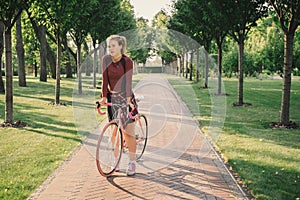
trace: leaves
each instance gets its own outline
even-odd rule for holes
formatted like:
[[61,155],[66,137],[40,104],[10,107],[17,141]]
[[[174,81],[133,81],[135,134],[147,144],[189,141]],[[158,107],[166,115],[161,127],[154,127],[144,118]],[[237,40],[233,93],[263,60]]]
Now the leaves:
[[291,32],[295,32],[300,22],[300,1],[279,0],[278,0],[269,0],[270,3],[273,7],[278,16],[280,23],[280,24],[282,28],[285,33]]

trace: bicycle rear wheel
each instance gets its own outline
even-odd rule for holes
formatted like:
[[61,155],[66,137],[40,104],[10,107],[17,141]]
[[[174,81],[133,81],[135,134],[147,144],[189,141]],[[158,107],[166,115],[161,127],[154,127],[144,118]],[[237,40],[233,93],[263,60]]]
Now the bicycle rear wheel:
[[135,131],[137,147],[136,150],[136,160],[139,160],[142,156],[145,150],[148,136],[148,126],[147,119],[144,115],[140,115],[139,118],[140,119],[136,119],[135,124]]
[[112,122],[108,123],[103,129],[98,139],[98,142],[96,152],[96,162],[98,170],[102,176],[108,177],[109,176],[115,171],[118,166],[121,159],[123,142],[123,138],[121,130],[118,126],[116,122],[112,121]]

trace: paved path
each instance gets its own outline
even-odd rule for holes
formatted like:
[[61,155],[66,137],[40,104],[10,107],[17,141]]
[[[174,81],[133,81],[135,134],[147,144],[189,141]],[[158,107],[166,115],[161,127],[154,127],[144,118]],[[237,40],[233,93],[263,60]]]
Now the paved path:
[[29,199],[45,199],[49,200],[74,199],[205,199],[209,200],[218,199],[247,199],[245,194],[236,183],[222,162],[198,127],[198,123],[194,120],[190,112],[183,103],[163,76],[158,74],[152,74],[147,76],[139,82],[135,89],[137,95],[142,95],[146,98],[139,103],[140,111],[147,115],[149,122],[150,132],[147,148],[142,160],[137,164],[137,174],[133,177],[127,177],[125,173],[126,166],[128,159],[126,155],[122,157],[121,171],[107,179],[101,176],[97,170],[94,156],[97,135],[97,131],[92,132],[82,145],[77,148],[69,159],[45,181]]

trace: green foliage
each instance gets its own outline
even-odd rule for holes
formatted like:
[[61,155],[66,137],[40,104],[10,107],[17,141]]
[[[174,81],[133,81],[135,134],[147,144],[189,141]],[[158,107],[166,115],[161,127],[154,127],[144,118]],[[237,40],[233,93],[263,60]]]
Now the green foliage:
[[[270,15],[257,21],[257,26],[252,29],[249,33],[245,45],[245,75],[251,76],[257,73],[264,73],[268,72],[268,75],[277,74],[283,74],[284,44],[284,34],[278,26],[278,19],[274,15],[274,13],[270,13]],[[231,40],[227,37],[224,48],[223,67],[223,71],[226,77],[230,77],[237,72],[238,56],[237,48]],[[292,73],[295,75],[299,75],[300,64],[300,60],[298,59],[300,52],[300,32],[298,31],[295,35],[293,58],[293,69]]]
[[168,28],[178,31],[187,35],[194,39],[199,43],[204,46],[206,50],[210,50],[211,41],[213,37],[212,32],[210,28],[215,28],[211,23],[210,19],[207,15],[206,9],[208,8],[207,5],[208,5],[206,1],[188,0],[179,0],[173,5],[174,9],[172,17],[169,21]]
[[87,37],[88,33],[91,23],[89,23],[90,18],[91,20],[92,13],[92,9],[95,5],[94,1],[86,0],[76,0],[72,2],[71,1],[70,9],[70,13],[68,17],[66,25],[66,29],[70,34],[72,38],[76,45],[80,45],[84,42],[86,37]]
[[226,13],[228,21],[228,22],[231,28],[230,28],[229,32],[232,37],[238,42],[241,42],[242,39],[243,41],[251,29],[252,27],[256,26],[256,22],[262,17],[267,15],[268,13],[268,5],[266,4],[266,0],[251,1],[247,0],[227,0],[226,3],[226,8],[231,9]]
[[238,69],[238,49],[237,47],[233,48],[231,48],[233,49],[227,52],[226,53],[223,58],[223,71],[226,77],[227,77],[231,78],[233,74],[237,73]]
[[273,21],[272,16],[270,16],[257,21],[258,26],[253,29],[249,34],[249,37],[245,48],[247,52],[249,52],[252,56],[254,61],[253,68],[256,68],[258,73],[264,71],[262,70],[267,70],[273,73],[282,73],[283,67],[283,58],[284,52],[283,54],[284,38],[283,33],[276,25]]
[[293,2],[295,1],[283,0],[271,0],[269,1],[277,15],[279,19],[279,23],[282,29],[285,33],[294,33],[296,30],[300,22],[300,3],[299,1]]
[[0,6],[1,4],[0,11],[0,19],[4,24],[6,27],[6,29],[11,29],[14,24],[15,20],[16,20],[16,16],[20,14],[25,6],[25,5],[28,0],[9,0],[11,1],[4,0],[0,0]]
[[295,33],[294,49],[293,56],[293,75],[298,76],[300,76],[300,61],[299,57],[300,53],[300,31],[299,31]]
[[[153,36],[154,35],[153,30],[149,28],[148,24],[148,20],[147,20],[143,18],[138,18],[137,21],[136,38],[130,38],[131,43],[129,44],[128,45],[130,49],[131,49],[129,53],[131,58],[136,61],[136,62],[145,64],[150,53]],[[134,43],[131,42],[134,41]]]
[[167,28],[168,23],[169,19],[169,17],[164,10],[160,10],[154,17],[152,21],[152,27],[159,28]]
[[26,13],[24,11],[23,14],[22,22],[23,34],[23,40],[25,56],[25,62],[27,66],[31,66],[38,63],[39,61],[39,46],[38,39],[37,39],[32,27]]
[[163,64],[166,65],[176,60],[177,58],[175,53],[169,51],[161,50],[158,52],[158,56],[159,55],[161,56],[163,60]]
[[112,34],[116,34],[135,28],[136,24],[133,13],[133,8],[128,0],[109,0],[111,1],[103,0],[95,0],[95,3],[91,12],[91,17],[89,21],[90,23],[90,30],[89,32],[92,38],[94,45],[98,42],[99,43],[103,42],[108,36]]

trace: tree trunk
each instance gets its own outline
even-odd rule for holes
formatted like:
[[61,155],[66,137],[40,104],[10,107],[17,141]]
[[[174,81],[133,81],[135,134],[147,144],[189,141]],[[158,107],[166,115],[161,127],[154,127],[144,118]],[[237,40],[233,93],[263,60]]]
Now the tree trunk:
[[190,56],[191,56],[190,59],[190,79],[189,77],[190,81],[192,81],[193,71],[193,54],[194,54],[192,50]]
[[289,121],[290,100],[291,78],[292,64],[293,49],[294,37],[294,33],[287,33],[285,34],[284,51],[284,72],[283,83],[282,96],[281,107],[280,118],[280,122],[285,125],[288,125]]
[[[98,51],[98,47],[97,49],[95,44],[94,46],[94,50],[93,63],[93,87],[96,88],[96,73],[97,63]],[[137,64],[136,66],[138,66]]]
[[183,66],[182,62],[183,64],[182,59],[183,59],[181,55],[179,58],[179,75],[181,78],[181,74],[183,70],[183,67],[182,64]]
[[5,27],[5,32],[4,36],[5,44],[5,56],[6,60],[5,65],[5,72],[6,82],[5,87],[6,85],[5,100],[5,122],[9,123],[13,123],[13,78],[12,59],[12,43],[11,32],[11,28],[9,28]]
[[21,16],[20,14],[18,18],[16,21],[16,47],[18,62],[18,70],[19,86],[24,87],[26,87],[26,78],[25,65],[24,54],[24,50],[22,34],[21,20]]
[[244,38],[241,38],[239,43],[238,46],[239,47],[238,54],[238,100],[237,104],[239,105],[243,105],[243,78],[244,78],[243,74],[244,56]]
[[56,32],[57,30],[57,51],[56,68],[56,79],[55,96],[55,104],[58,105],[60,104],[60,76],[61,60],[61,50],[60,33],[60,27],[59,23]]
[[46,29],[44,25],[40,25],[38,28],[40,44],[40,81],[43,82],[47,82],[47,48],[46,33]]
[[36,36],[39,41],[40,45],[40,81],[43,82],[47,82],[47,67],[46,63],[47,55],[47,48],[46,31],[44,26],[42,25],[38,26],[35,21],[31,16],[31,14],[27,8],[26,10],[28,15],[32,26]]
[[185,73],[185,65],[184,67],[185,63],[185,55],[183,52],[182,57],[182,77],[186,76],[184,75]]
[[218,93],[220,96],[221,92],[222,87],[221,89],[221,87],[222,83],[221,85],[222,81],[222,44],[218,42]]
[[63,38],[62,42],[65,50],[66,52],[66,78],[73,78],[72,69],[70,55],[71,54],[67,44],[67,38],[66,34],[63,34]]
[[[45,55],[50,65],[51,73],[51,77],[55,79],[56,75],[56,62],[54,53],[51,48],[46,39],[46,30],[45,33],[41,33],[40,30],[40,29],[45,26],[42,25],[38,26],[34,19],[31,17],[31,13],[27,10],[26,10],[30,20],[33,28],[38,39],[41,45],[44,49],[41,51],[45,51],[47,53],[43,53],[44,57]],[[46,81],[48,80],[44,78],[43,77],[41,81]],[[40,58],[41,56],[41,52],[40,53]],[[40,52],[41,50],[41,48],[40,46]],[[46,65],[45,63],[45,65],[43,64],[45,67]],[[47,72],[47,69],[46,70]]]
[[[51,74],[51,78],[55,79],[57,74],[56,70],[57,68],[57,61],[55,61],[55,55],[50,46],[47,41],[46,46],[47,53],[46,56],[47,54],[47,59],[49,63],[50,67]],[[61,50],[60,51],[61,53]],[[56,56],[57,58],[57,55]]]
[[205,78],[204,88],[208,88],[208,76],[209,62],[209,57],[208,53],[204,48],[205,60],[205,76],[204,74]]
[[197,57],[197,61],[196,68],[197,66],[196,75],[196,81],[198,84],[199,80],[199,76],[200,64],[200,54],[199,49],[198,47],[196,51]]
[[186,56],[185,62],[186,61],[185,65],[186,69],[185,76],[186,80],[188,77],[189,71],[189,67],[188,63],[189,65],[188,60],[188,53],[187,51]]
[[81,75],[82,73],[80,68],[81,68],[81,44],[77,44],[77,69],[78,85],[78,94],[81,95],[82,93],[82,80]]
[[5,89],[3,80],[2,75],[2,58],[4,47],[4,34],[3,36],[4,32],[4,25],[0,20],[0,93],[4,94],[5,93]]
[[37,77],[38,73],[37,62],[35,60],[34,65],[34,76]]
[[72,69],[70,57],[69,52],[67,52],[66,59],[66,78],[73,78]]

